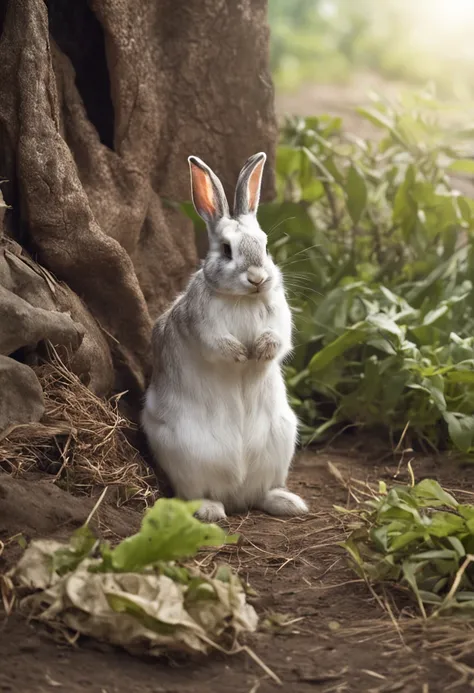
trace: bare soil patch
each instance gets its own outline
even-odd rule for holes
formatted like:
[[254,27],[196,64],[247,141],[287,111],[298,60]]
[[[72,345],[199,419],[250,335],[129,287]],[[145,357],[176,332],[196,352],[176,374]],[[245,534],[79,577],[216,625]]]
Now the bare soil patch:
[[[263,621],[271,621],[247,642],[259,658],[282,680],[284,690],[363,693],[397,691],[427,693],[447,690],[450,685],[465,691],[473,680],[469,651],[453,660],[453,649],[443,645],[453,634],[423,627],[414,619],[398,633],[399,609],[405,605],[393,595],[394,624],[375,597],[348,567],[344,553],[337,543],[345,537],[340,519],[332,505],[348,503],[348,492],[329,470],[328,462],[332,462],[346,479],[393,481],[398,465],[392,458],[364,454],[347,448],[300,454],[292,474],[291,487],[310,501],[311,513],[307,518],[284,521],[256,513],[230,519],[229,528],[242,534],[243,543],[197,557],[204,567],[218,561],[231,563],[258,593],[253,601]],[[101,693],[168,693],[222,691],[265,693],[279,687],[245,654],[229,657],[213,655],[205,659],[183,659],[143,660],[95,642],[81,640],[71,647],[56,643],[46,632],[15,613],[8,618],[2,617],[0,641],[0,691],[35,692],[57,691]],[[94,499],[74,497],[52,484],[52,475],[38,474],[19,479],[0,473],[0,539],[6,544],[0,559],[0,570],[4,570],[18,557],[20,548],[8,539],[21,531],[28,539],[38,536],[65,537],[85,520],[94,505]],[[417,479],[432,476],[448,487],[469,494],[474,480],[472,467],[460,468],[453,460],[419,458],[412,462]],[[140,511],[105,502],[98,511],[95,529],[112,540],[134,532],[140,521]],[[280,626],[274,613],[282,615],[289,625]],[[406,469],[400,468],[398,480],[407,480]],[[407,604],[406,619],[416,612]]]
[[[370,94],[375,94],[391,101],[397,100],[406,90],[417,91],[416,87],[397,82],[388,82],[375,73],[354,74],[349,84],[312,84],[304,85],[292,92],[276,92],[276,109],[278,117],[281,121],[286,115],[310,116],[327,114],[343,118],[345,131],[366,140],[378,140],[382,132],[357,112],[358,107],[371,107]],[[450,127],[457,129],[474,120],[474,105],[466,102],[453,111],[448,109],[442,116]],[[471,176],[461,175],[452,175],[453,186],[464,195],[474,197],[474,184]]]

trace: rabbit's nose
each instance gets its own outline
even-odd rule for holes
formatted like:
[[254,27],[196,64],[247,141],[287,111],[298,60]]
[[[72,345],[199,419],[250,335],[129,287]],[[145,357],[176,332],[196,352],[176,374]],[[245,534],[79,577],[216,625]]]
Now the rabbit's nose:
[[259,286],[262,282],[263,284],[264,279],[263,278],[258,280],[254,280],[249,277],[248,276],[248,280],[252,285]]
[[267,273],[263,269],[256,267],[248,267],[247,274],[247,280],[253,285],[257,287],[265,281],[267,277]]

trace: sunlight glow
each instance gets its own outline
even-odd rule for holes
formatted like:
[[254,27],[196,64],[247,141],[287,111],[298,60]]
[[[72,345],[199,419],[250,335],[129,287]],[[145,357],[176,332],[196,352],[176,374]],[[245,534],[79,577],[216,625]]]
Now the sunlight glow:
[[424,3],[426,21],[436,24],[445,29],[463,27],[468,23],[474,23],[474,0],[429,0]]
[[439,54],[448,51],[452,55],[474,57],[472,38],[474,31],[474,0],[418,0],[418,2],[412,2],[407,10],[412,18],[412,34],[415,40],[419,45]]

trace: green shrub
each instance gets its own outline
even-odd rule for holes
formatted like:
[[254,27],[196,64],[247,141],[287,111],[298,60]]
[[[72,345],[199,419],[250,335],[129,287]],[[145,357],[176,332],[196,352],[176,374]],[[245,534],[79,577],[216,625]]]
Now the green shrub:
[[409,432],[436,449],[448,440],[459,450],[469,453],[474,446],[473,255],[472,237],[474,202],[452,189],[449,172],[474,173],[474,161],[464,156],[467,132],[448,133],[439,126],[437,104],[429,94],[407,98],[404,107],[392,108],[377,100],[372,109],[358,111],[381,130],[381,139],[371,142],[343,133],[341,119],[326,116],[291,120],[284,126],[277,158],[278,201],[260,206],[259,220],[269,234],[272,253],[285,274],[297,330],[297,347],[287,372],[292,401],[303,421],[303,441],[317,440],[332,427],[348,423],[382,428],[397,436],[409,422]]
[[427,615],[426,608],[431,609],[436,614],[454,613],[471,617],[474,604],[474,574],[472,569],[474,542],[474,506],[460,503],[434,480],[425,479],[419,483],[408,486],[395,486],[389,490],[381,482],[379,494],[367,501],[363,501],[352,511],[339,508],[350,520],[353,529],[344,546],[350,557],[351,565],[358,574],[370,583],[396,585],[403,590],[408,590],[416,599],[423,617]]

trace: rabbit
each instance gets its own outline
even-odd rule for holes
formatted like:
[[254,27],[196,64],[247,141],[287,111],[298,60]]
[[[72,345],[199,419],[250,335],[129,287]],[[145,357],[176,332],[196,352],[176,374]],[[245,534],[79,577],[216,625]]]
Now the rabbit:
[[267,238],[256,218],[266,154],[261,152],[250,157],[240,172],[235,192],[233,217],[221,183],[211,169],[195,155],[188,158],[194,207],[206,223],[210,248],[202,266],[192,277],[186,289],[157,321],[153,331],[153,373],[142,413],[142,425],[154,457],[167,474],[177,496],[185,500],[201,499],[203,504],[195,515],[204,522],[217,522],[226,518],[226,513],[241,513],[253,508],[278,516],[296,516],[309,512],[305,501],[285,487],[297,439],[297,419],[288,402],[280,364],[292,349],[292,318],[285,294],[282,275],[267,251]]

